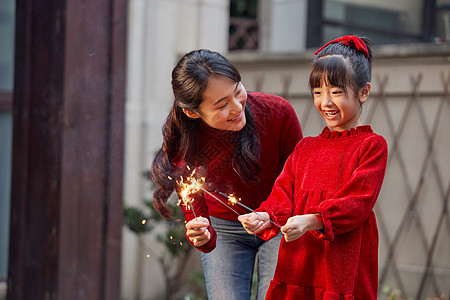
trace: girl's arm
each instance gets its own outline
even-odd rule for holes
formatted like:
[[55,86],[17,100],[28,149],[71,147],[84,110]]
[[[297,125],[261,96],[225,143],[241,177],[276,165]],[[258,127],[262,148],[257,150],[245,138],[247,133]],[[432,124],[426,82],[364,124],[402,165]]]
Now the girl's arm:
[[[287,160],[282,171],[275,182],[270,195],[264,202],[262,202],[259,208],[255,210],[257,213],[266,212],[269,216],[270,220],[279,225],[283,225],[287,222],[288,218],[292,216],[294,209],[294,202],[295,170],[298,158],[298,153],[302,143],[301,140]],[[268,240],[275,236],[280,232],[280,228],[277,226],[267,226],[257,234],[265,240]]]
[[319,230],[323,229],[323,225],[322,218],[319,214],[308,214],[304,215],[297,215],[289,218],[286,224],[280,229],[283,234],[286,242],[290,242],[299,238],[308,231],[313,230]]
[[237,218],[242,224],[245,230],[250,234],[256,234],[263,230],[271,226],[270,219],[270,217],[268,213],[264,212],[260,212],[256,213],[253,213],[255,212],[247,214],[241,215]]
[[[286,242],[290,242],[299,238],[308,231],[313,230],[318,230],[323,229],[322,217],[318,214],[309,214],[305,215],[299,215],[290,217],[285,225],[281,227],[281,231],[283,234]],[[257,234],[263,230],[267,228],[271,227],[270,218],[268,213],[264,212],[260,212],[256,213],[251,213],[239,216],[238,219],[242,224],[245,230],[250,234]]]
[[359,153],[359,164],[353,173],[349,181],[329,199],[322,202],[317,206],[309,209],[308,213],[321,215],[324,226],[323,230],[319,231],[314,231],[313,235],[324,239],[333,240],[335,234],[342,234],[350,231],[359,226],[368,218],[372,211],[380,191],[383,180],[386,167],[388,153],[387,144],[383,137],[376,135],[371,138],[366,140],[360,148]]

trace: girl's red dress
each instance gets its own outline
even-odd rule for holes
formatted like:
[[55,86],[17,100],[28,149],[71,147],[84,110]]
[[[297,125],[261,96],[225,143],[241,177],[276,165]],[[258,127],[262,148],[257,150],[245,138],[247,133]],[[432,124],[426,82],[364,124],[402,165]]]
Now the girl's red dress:
[[[297,240],[290,242],[282,240],[275,274],[270,286],[266,299],[361,299],[368,300],[377,298],[378,273],[378,231],[373,208],[380,191],[385,171],[388,153],[386,140],[372,131],[371,127],[366,125],[340,132],[332,132],[326,127],[318,137],[308,137],[301,140],[287,161],[268,198],[257,211],[266,211],[277,224],[284,225],[290,216],[320,213],[323,219],[324,229],[319,231],[309,231]],[[279,228],[275,226],[258,234],[265,239],[269,239],[280,232]]]

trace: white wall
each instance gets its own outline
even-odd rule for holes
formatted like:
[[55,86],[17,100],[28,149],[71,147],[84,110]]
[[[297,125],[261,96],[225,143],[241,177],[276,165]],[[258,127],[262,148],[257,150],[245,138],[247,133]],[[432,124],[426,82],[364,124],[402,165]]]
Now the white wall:
[[305,50],[306,45],[307,15],[307,0],[267,0],[265,1],[260,1],[259,19],[260,27],[260,50],[263,52],[270,52],[281,53],[292,52],[297,53]]
[[[207,48],[225,53],[228,47],[228,32],[229,0],[129,0],[129,9],[127,89],[124,200],[127,205],[142,206],[142,199],[152,199],[149,184],[143,180],[141,173],[150,168],[155,152],[162,144],[161,127],[172,105],[172,94],[170,84],[172,70],[180,56],[189,51],[200,48]],[[164,290],[161,271],[153,258],[146,258],[147,252],[138,242],[135,235],[124,229],[122,259],[122,299],[158,299]],[[157,243],[150,236],[144,240],[158,251]]]

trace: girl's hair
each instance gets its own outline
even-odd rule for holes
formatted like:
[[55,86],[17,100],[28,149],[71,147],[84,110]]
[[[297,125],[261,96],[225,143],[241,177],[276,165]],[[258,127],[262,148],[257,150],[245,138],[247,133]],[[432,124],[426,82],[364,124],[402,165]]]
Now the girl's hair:
[[[154,195],[153,203],[156,210],[164,217],[169,218],[172,214],[166,203],[169,197],[177,187],[176,179],[183,171],[177,170],[175,163],[183,161],[188,165],[199,166],[203,160],[203,154],[198,150],[199,140],[198,132],[201,119],[190,119],[181,109],[196,112],[203,100],[203,95],[208,83],[209,78],[213,75],[221,75],[226,76],[236,82],[241,82],[241,77],[237,69],[225,58],[217,52],[202,49],[189,52],[183,56],[172,71],[172,88],[175,99],[171,110],[162,129],[163,137],[162,147],[157,153],[153,161],[151,169],[152,179],[157,186]],[[259,160],[260,150],[260,140],[252,110],[251,103],[247,101],[245,108],[246,124],[237,134],[237,144],[234,151],[233,168],[243,181],[247,184],[258,181],[257,176],[260,170]]]
[[324,80],[331,85],[342,88],[347,92],[349,86],[356,94],[367,82],[371,82],[371,77],[372,43],[368,38],[364,37],[359,38],[354,36],[352,38],[360,39],[365,45],[367,49],[367,53],[358,49],[353,42],[348,43],[334,42],[329,43],[318,51],[315,58],[310,75],[309,83],[311,91],[316,87],[320,87]]

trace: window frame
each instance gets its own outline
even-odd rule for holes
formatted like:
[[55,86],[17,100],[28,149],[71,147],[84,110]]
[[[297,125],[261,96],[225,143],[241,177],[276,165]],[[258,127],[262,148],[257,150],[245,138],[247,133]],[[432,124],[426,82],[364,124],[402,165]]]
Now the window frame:
[[[314,48],[319,47],[324,43],[322,35],[322,29],[324,25],[345,26],[345,22],[343,23],[328,21],[323,18],[323,14],[324,0],[308,0],[308,18],[307,22],[308,26],[307,31],[307,39],[306,44],[307,48]],[[437,12],[436,5],[436,0],[423,0],[422,21],[422,28],[419,36],[405,34],[393,31],[389,31],[390,34],[415,37],[415,38],[419,38],[419,42],[433,42],[433,34],[435,30],[435,17]],[[354,26],[348,26],[348,28],[353,27],[352,30],[355,30]],[[378,32],[386,32],[385,30],[381,30]],[[371,28],[370,31],[377,31]],[[364,29],[363,27],[358,29]]]

